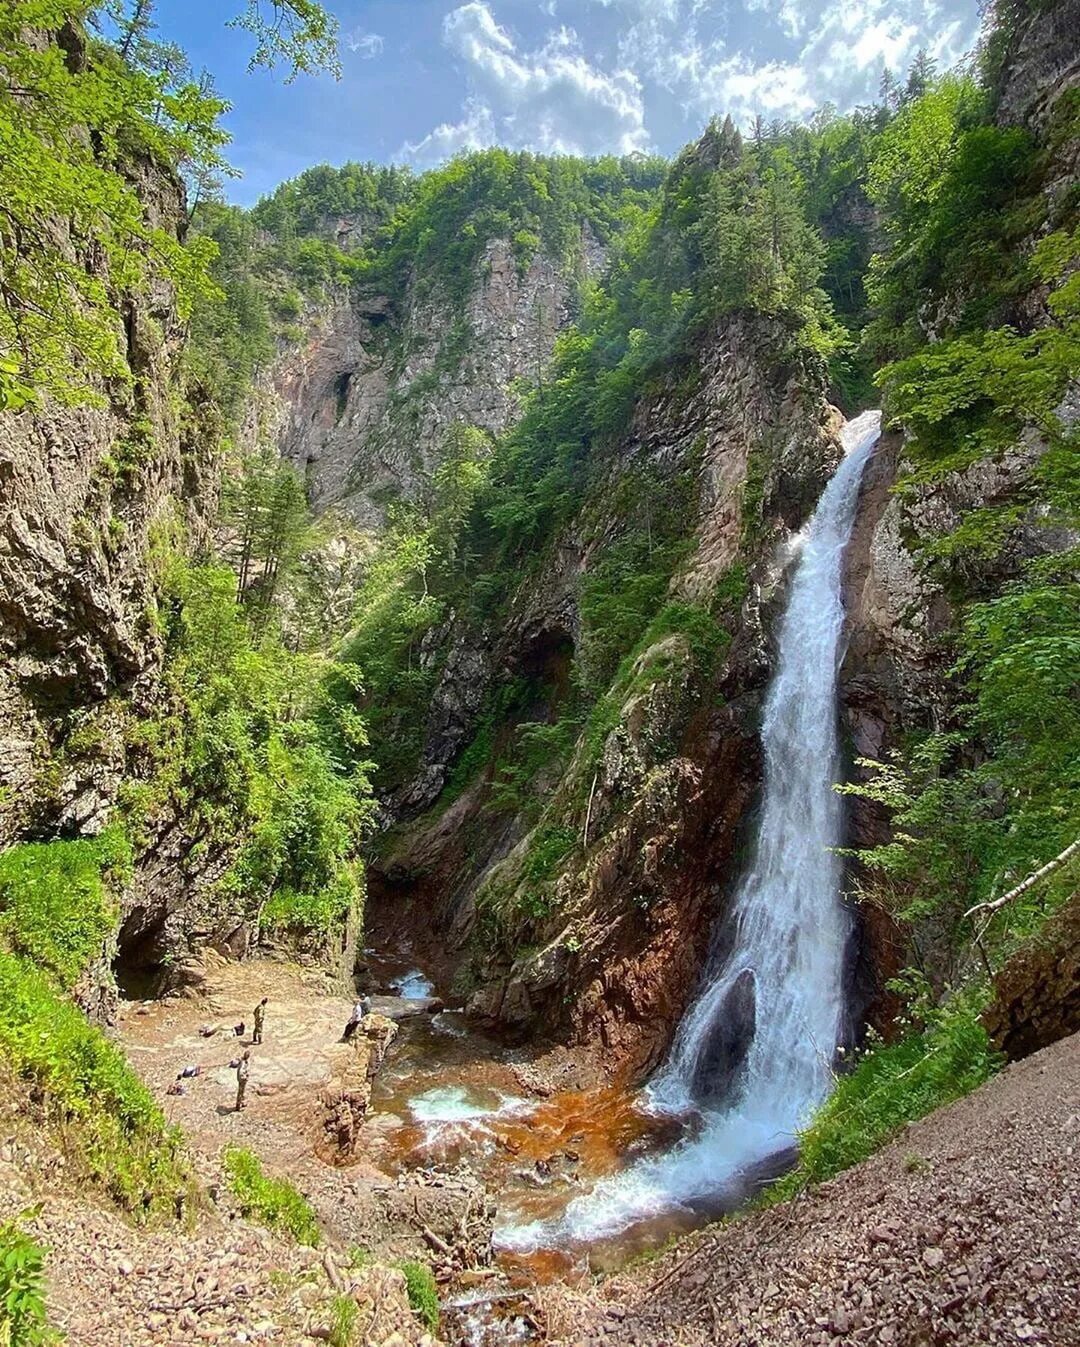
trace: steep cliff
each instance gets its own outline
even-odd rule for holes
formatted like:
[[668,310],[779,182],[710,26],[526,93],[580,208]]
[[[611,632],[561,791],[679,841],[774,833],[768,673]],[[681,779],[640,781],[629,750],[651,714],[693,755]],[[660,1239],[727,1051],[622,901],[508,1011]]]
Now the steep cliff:
[[[747,316],[718,322],[701,337],[694,355],[638,403],[630,426],[594,460],[592,481],[570,524],[553,539],[496,624],[478,629],[461,622],[443,636],[450,651],[432,701],[420,775],[399,790],[391,806],[401,821],[381,846],[371,877],[374,913],[411,902],[418,927],[430,914],[448,934],[471,1011],[511,1027],[604,1046],[607,1064],[642,1069],[655,1064],[685,1006],[738,860],[740,828],[759,782],[757,715],[769,665],[768,630],[791,534],[804,522],[837,459],[839,414],[827,404],[823,368],[780,323]],[[667,572],[657,576],[656,611],[613,671],[596,646],[606,603],[619,604],[625,558],[639,553],[644,570],[652,556],[667,554]],[[604,671],[603,689],[590,705],[574,687],[592,660]],[[413,817],[434,802],[448,779],[450,802]]]
[[[914,963],[940,988],[968,975],[978,960],[963,910],[990,886],[1006,889],[1072,839],[1067,775],[1045,755],[1034,765],[1038,731],[970,698],[991,695],[991,660],[1012,661],[1033,717],[1045,710],[1048,727],[1059,691],[1045,674],[1051,644],[1069,630],[1039,606],[1071,608],[1079,536],[1075,494],[1063,484],[1075,480],[1080,393],[1076,382],[1075,316],[1060,290],[1072,267],[1070,233],[1076,226],[1074,191],[1080,147],[1075,111],[1080,75],[1076,4],[1019,6],[1003,17],[986,54],[993,105],[983,136],[1017,148],[1016,166],[993,205],[1000,262],[980,293],[975,277],[948,263],[920,290],[917,354],[885,373],[886,405],[896,418],[864,485],[863,509],[849,564],[850,645],[843,672],[843,709],[853,757],[904,765],[908,781],[901,791],[872,790],[852,802],[852,835],[859,846],[886,844],[896,812],[908,809],[907,823],[926,829],[933,815],[918,815],[938,788],[938,818],[953,811],[971,824],[951,862],[952,904],[920,904],[919,889],[935,882],[925,868],[902,869],[882,884],[862,875],[873,938],[870,962],[878,985],[905,964]],[[1018,353],[1046,383],[1009,401],[1022,366],[978,369],[979,352],[998,342],[1003,363]],[[1033,912],[1010,915],[997,937],[1009,949],[1036,929],[1045,911],[1040,897]],[[975,181],[975,146],[960,139],[953,173]],[[893,912],[905,912],[904,933],[885,914],[890,886]],[[879,768],[854,768],[863,784],[880,782]],[[1063,260],[1046,266],[1038,259],[1057,242]],[[1068,892],[1068,880],[1045,898],[1047,912]],[[1055,818],[1046,832],[1030,821],[1036,810]],[[971,380],[959,397],[952,377]],[[1068,743],[1068,720],[1055,730]],[[1019,626],[1010,618],[1027,607]],[[1063,359],[1050,355],[1060,341]]]
[[[836,456],[829,381],[847,377],[835,353],[827,374],[812,327],[753,312],[761,301],[724,243],[711,215],[743,150],[716,127],[673,166],[654,227],[666,248],[618,257],[601,286],[615,312],[643,273],[662,295],[690,277],[702,310],[731,308],[641,361],[637,394],[560,467],[561,441],[580,432],[558,418],[574,394],[577,366],[557,364],[503,449],[469,545],[480,554],[473,573],[442,584],[438,620],[421,624],[409,649],[423,693],[404,696],[412,747],[382,779],[387,823],[372,865],[373,918],[392,927],[411,903],[413,929],[435,928],[437,954],[476,1014],[516,1030],[604,1047],[607,1066],[646,1069],[657,1061],[685,1004],[735,873],[759,778],[756,720],[786,542],[805,519]],[[992,803],[1010,776],[987,712],[972,720],[968,697],[982,682],[980,655],[964,654],[982,603],[1007,602],[1039,558],[1067,557],[1077,541],[1071,506],[1047,480],[1070,459],[1074,395],[1058,340],[1072,342],[1060,292],[1074,219],[1076,57],[1060,45],[1061,8],[1019,7],[982,93],[973,81],[947,80],[924,96],[951,123],[928,201],[917,201],[922,107],[910,99],[861,124],[843,172],[878,155],[877,216],[859,181],[835,172],[831,198],[806,166],[819,218],[836,232],[857,219],[855,253],[876,239],[867,351],[889,361],[882,377],[890,431],[867,475],[845,580],[850,622],[841,711],[857,794],[849,813],[853,847],[886,845],[905,807],[922,811],[924,840],[942,856],[955,844],[936,837],[925,763],[959,818],[970,799],[974,862],[946,901],[925,892],[956,874],[954,860],[931,876],[915,860],[890,880],[853,864],[849,886],[859,898],[860,934],[851,954],[852,1013],[890,1024],[889,978],[915,963],[938,989],[963,979],[973,960],[962,907],[1053,842],[1032,832],[1018,850],[1008,810]],[[1045,362],[1042,388],[1058,390],[1044,411],[1001,395],[1012,360]],[[890,785],[854,760],[904,757],[905,784]],[[987,388],[969,397],[943,379],[975,361]],[[523,502],[513,474],[531,471],[551,482]],[[584,331],[603,334],[583,359],[613,340],[610,319],[586,316]],[[671,317],[636,311],[646,338]],[[623,396],[595,385],[594,404]],[[615,349],[634,361],[633,338]]]
[[523,268],[505,237],[487,241],[463,310],[438,291],[419,293],[411,282],[400,299],[351,292],[337,297],[328,313],[314,317],[312,334],[277,362],[271,381],[280,419],[276,435],[281,453],[305,475],[312,502],[319,511],[338,506],[362,527],[379,529],[391,505],[421,506],[429,496],[451,426],[460,422],[494,435],[504,431],[515,414],[517,381],[536,379],[549,361],[556,336],[569,322],[581,283],[603,262],[604,252],[585,224],[580,245],[565,263],[538,250]]
[[[46,400],[37,408],[0,416],[0,475],[4,484],[0,514],[0,735],[0,827],[4,841],[95,835],[112,816],[122,791],[155,770],[139,730],[161,716],[169,698],[160,681],[166,652],[160,568],[170,547],[205,548],[217,498],[216,453],[221,421],[181,373],[186,330],[169,286],[159,283],[122,297],[119,314],[130,381],[101,384],[96,405],[67,408]],[[137,942],[152,932],[156,958],[184,948],[188,930],[221,930],[200,907],[197,889],[225,867],[223,854],[190,856],[194,840],[176,803],[170,802],[149,828],[121,914],[121,942]],[[181,238],[188,224],[182,184],[169,170],[148,159],[126,169],[152,226]],[[171,916],[171,936],[160,934]]]
[[[209,450],[197,424],[182,424],[172,401],[184,333],[170,292],[127,297],[122,314],[132,391],[103,389],[98,407],[71,409],[48,405],[39,411],[0,416],[0,473],[4,483],[0,541],[3,752],[0,756],[0,817],[5,841],[30,828],[92,829],[112,804],[124,767],[123,745],[110,741],[103,725],[99,754],[80,752],[79,731],[89,741],[88,724],[113,697],[148,696],[161,660],[161,644],[153,619],[154,594],[147,558],[154,530],[166,527],[177,506],[197,532],[213,495],[206,473]],[[150,163],[133,170],[138,191],[156,225],[177,233],[186,218],[180,182]]]

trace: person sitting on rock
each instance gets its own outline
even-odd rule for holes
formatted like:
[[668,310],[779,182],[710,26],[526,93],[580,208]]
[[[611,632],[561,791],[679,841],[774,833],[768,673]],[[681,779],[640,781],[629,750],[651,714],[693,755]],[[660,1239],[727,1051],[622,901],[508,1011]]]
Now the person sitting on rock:
[[263,997],[261,1001],[255,1007],[253,1013],[253,1044],[261,1044],[263,1040],[263,1033],[268,997]]
[[250,1051],[245,1049],[236,1066],[237,1084],[237,1090],[235,1110],[238,1112],[246,1108],[245,1095],[250,1072]]
[[352,1039],[365,1016],[370,1014],[371,1008],[370,999],[364,996],[357,999],[345,1027],[341,1041],[346,1042]]

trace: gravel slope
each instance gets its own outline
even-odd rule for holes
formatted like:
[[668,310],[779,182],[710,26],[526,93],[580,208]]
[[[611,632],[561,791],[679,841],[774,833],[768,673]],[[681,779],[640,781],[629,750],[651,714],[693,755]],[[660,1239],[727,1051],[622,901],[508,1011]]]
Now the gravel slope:
[[754,1345],[864,1343],[894,1347],[986,1343],[1080,1344],[1080,1035],[1075,1035],[1009,1068],[973,1094],[911,1126],[883,1152],[787,1206],[708,1230],[644,1269],[610,1280],[597,1298],[552,1287],[546,1307],[550,1342],[692,1347],[706,1343]]

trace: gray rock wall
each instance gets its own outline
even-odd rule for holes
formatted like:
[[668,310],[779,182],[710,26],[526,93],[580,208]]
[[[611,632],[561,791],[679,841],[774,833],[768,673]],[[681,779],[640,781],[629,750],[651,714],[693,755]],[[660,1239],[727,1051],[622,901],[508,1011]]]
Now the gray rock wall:
[[422,502],[438,464],[448,430],[459,421],[497,435],[509,425],[518,410],[517,380],[536,381],[549,359],[556,336],[570,321],[580,273],[603,265],[604,252],[584,233],[578,261],[562,266],[540,251],[521,271],[506,239],[488,242],[465,310],[456,310],[434,292],[413,287],[399,308],[384,296],[341,295],[323,315],[314,315],[311,335],[302,347],[284,353],[271,379],[276,411],[263,431],[277,438],[282,453],[305,474],[313,504],[320,510],[339,506],[364,528],[379,529],[392,502]]

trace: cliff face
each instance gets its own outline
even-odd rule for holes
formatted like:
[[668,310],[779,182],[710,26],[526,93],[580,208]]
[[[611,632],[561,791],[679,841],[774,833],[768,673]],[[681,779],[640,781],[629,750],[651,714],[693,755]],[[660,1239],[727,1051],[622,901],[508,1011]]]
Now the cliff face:
[[[1070,551],[1080,542],[1077,531],[1058,522],[1040,497],[1037,470],[1047,452],[1075,433],[1080,417],[1080,387],[1074,379],[1054,412],[1055,428],[1030,424],[1006,447],[964,468],[934,473],[931,481],[914,479],[908,439],[901,431],[886,435],[864,482],[861,513],[848,561],[847,594],[851,639],[841,676],[842,711],[852,756],[883,761],[911,736],[954,729],[965,692],[954,671],[957,627],[966,601],[993,599],[1019,580],[1032,560]],[[1080,24],[1080,5],[1066,4],[1022,10],[1007,44],[995,93],[997,127],[1019,127],[1030,135],[1040,178],[1039,231],[1020,241],[1018,251],[1027,257],[1049,230],[1068,218],[1068,200],[1080,163],[1080,142],[1071,111],[1080,82],[1080,58],[1074,38]],[[882,912],[868,913],[867,977],[879,999],[885,979],[905,965],[911,950]],[[934,547],[973,518],[995,516],[1010,518],[999,539],[943,561]],[[948,931],[931,918],[915,932],[923,968],[935,982],[955,973]],[[1046,287],[1034,283],[1016,296],[1009,321],[1022,333],[1056,327],[1060,320],[1048,307]],[[851,803],[851,833],[855,845],[878,845],[889,838],[887,818],[879,807],[858,798]],[[1035,964],[1020,957],[1011,964],[1009,995],[1021,1002],[1017,971]],[[867,773],[853,768],[854,779],[866,779]]]
[[[785,569],[787,538],[804,523],[838,458],[838,415],[826,402],[823,372],[772,320],[733,316],[708,332],[692,362],[639,404],[628,433],[606,451],[595,487],[516,595],[498,630],[476,630],[461,622],[446,636],[451,652],[434,698],[420,773],[391,802],[399,821],[370,871],[374,920],[411,903],[416,928],[431,920],[448,941],[473,1013],[505,1026],[604,1048],[606,1066],[641,1071],[657,1063],[692,992],[714,924],[738,870],[742,826],[759,783],[758,713],[770,663],[769,631]],[[509,806],[499,798],[493,765],[485,766],[448,808],[429,810],[476,729],[479,710],[517,679],[532,688],[526,703],[501,724],[504,736],[559,726],[566,711],[570,662],[588,644],[581,598],[630,524],[627,502],[644,484],[658,516],[665,500],[678,500],[687,556],[668,589],[669,624],[654,624],[602,698],[602,725],[594,714],[564,756],[541,763],[527,798]]]
[[[0,417],[0,812],[0,843],[97,834],[110,818],[124,787],[146,775],[139,727],[163,711],[163,640],[156,556],[169,546],[206,547],[218,489],[214,458],[220,427],[183,389],[181,364],[186,336],[171,289],[157,282],[148,292],[125,296],[117,313],[124,330],[131,382],[99,388],[96,405],[67,408],[49,403]],[[183,955],[190,935],[213,938],[229,934],[239,920],[209,901],[205,889],[224,867],[226,857],[200,853],[180,811],[172,807],[154,820],[137,849],[135,878],[123,896],[118,949],[136,965],[156,965],[164,955]],[[129,168],[150,225],[183,236],[187,207],[179,179],[144,161]],[[87,1006],[108,1013],[111,993],[110,952],[85,981]]]
[[[68,409],[52,405],[0,417],[0,793],[0,842],[29,831],[93,832],[100,827],[125,770],[126,752],[108,708],[122,701],[136,707],[152,696],[162,653],[154,618],[154,588],[148,558],[153,535],[178,517],[198,538],[212,494],[207,449],[196,425],[180,422],[173,395],[184,336],[171,293],[160,291],[125,299],[122,314],[131,386],[100,389],[100,406]],[[179,181],[144,164],[133,172],[151,224],[175,232],[182,230],[186,211]]]
[[585,224],[576,260],[559,264],[541,250],[522,268],[506,238],[489,239],[463,309],[451,303],[437,290],[411,282],[401,302],[379,295],[349,294],[339,297],[329,313],[314,318],[312,334],[299,348],[285,353],[271,376],[276,438],[282,454],[304,474],[316,509],[340,508],[363,528],[379,529],[393,503],[421,504],[426,498],[450,428],[457,422],[497,435],[517,413],[516,380],[540,378],[559,331],[570,321],[581,278],[603,265],[604,252]]

